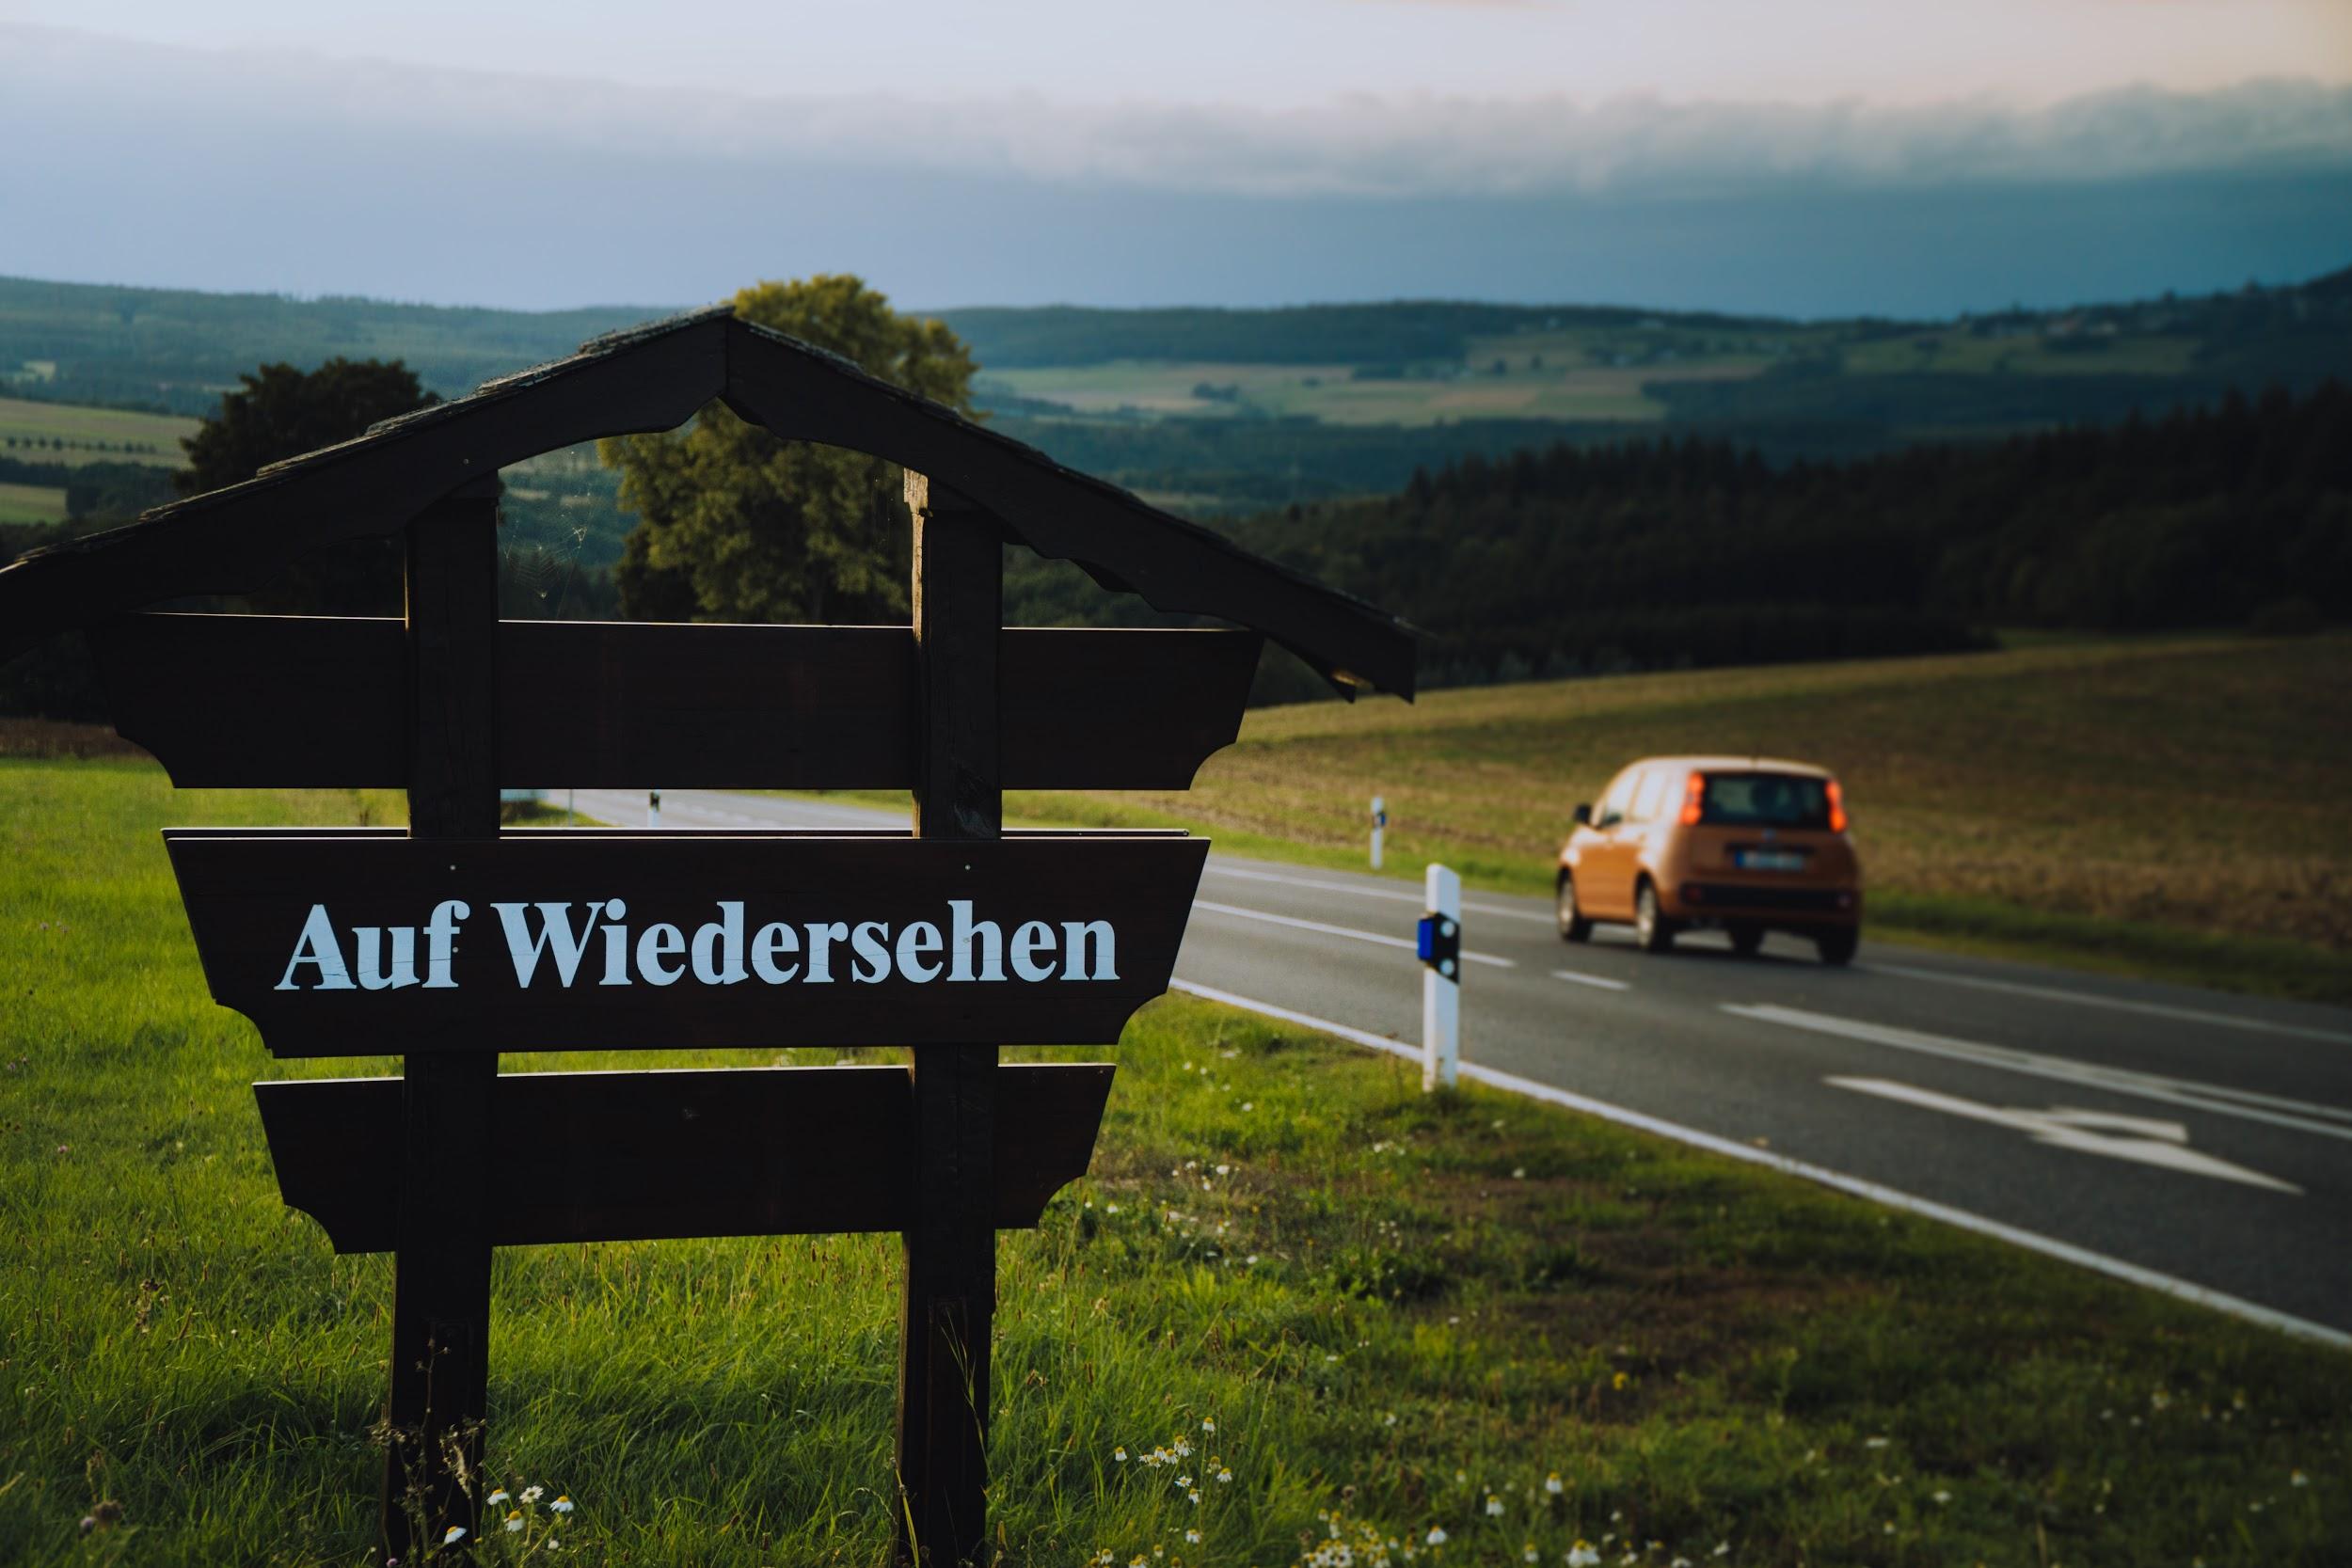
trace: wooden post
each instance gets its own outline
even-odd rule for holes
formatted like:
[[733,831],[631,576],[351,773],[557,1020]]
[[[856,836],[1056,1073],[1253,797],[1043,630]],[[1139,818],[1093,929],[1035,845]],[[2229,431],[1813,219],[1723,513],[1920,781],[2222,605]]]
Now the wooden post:
[[[449,1526],[480,1531],[476,1504],[486,1399],[490,1265],[487,1168],[497,1054],[485,1051],[405,1056],[389,1422],[392,1436],[384,1479],[384,1549],[387,1557],[408,1560],[415,1546],[437,1547]],[[497,836],[500,810],[495,761],[498,481],[471,483],[420,514],[407,529],[408,803],[412,838],[467,839]],[[412,1510],[421,1504],[425,1539],[414,1542]]]
[[[897,1459],[902,1491],[898,1557],[905,1564],[945,1568],[981,1561],[986,1546],[986,1452],[994,1282],[993,1150],[998,1069],[995,1043],[914,1047],[912,1068],[918,1170],[916,1225],[906,1233]],[[910,471],[905,489],[914,519],[913,617],[921,692],[914,832],[922,838],[992,840],[1002,836],[998,659],[1002,615],[1002,534],[993,517]]]

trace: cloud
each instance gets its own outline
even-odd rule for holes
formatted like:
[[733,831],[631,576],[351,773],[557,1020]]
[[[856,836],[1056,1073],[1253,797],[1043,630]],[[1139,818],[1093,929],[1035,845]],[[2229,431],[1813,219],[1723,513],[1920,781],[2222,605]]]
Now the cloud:
[[758,98],[316,57],[282,52],[197,52],[52,30],[0,27],[0,97],[78,119],[130,102],[199,126],[265,135],[451,140],[625,159],[675,155],[756,167],[890,170],[1018,180],[1054,185],[1253,198],[1644,197],[1703,194],[1788,183],[1896,188],[1971,182],[2066,182],[2352,166],[2352,87],[2270,79],[2201,94],[2130,87],[2033,107],[1987,98],[1929,105],[1694,102],[1632,96],[1586,104],[1566,99],[1345,98],[1310,108],[1278,109],[1139,103],[1088,106],[1026,96],[939,103],[878,96]]

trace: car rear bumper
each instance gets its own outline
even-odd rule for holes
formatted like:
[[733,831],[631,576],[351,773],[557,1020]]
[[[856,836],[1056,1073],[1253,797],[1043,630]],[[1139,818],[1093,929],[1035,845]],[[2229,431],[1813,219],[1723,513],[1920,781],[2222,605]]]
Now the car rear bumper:
[[1661,912],[1684,923],[1750,921],[1767,924],[1813,927],[1858,925],[1862,911],[1862,895],[1857,888],[1749,883],[1695,878],[1667,889]]

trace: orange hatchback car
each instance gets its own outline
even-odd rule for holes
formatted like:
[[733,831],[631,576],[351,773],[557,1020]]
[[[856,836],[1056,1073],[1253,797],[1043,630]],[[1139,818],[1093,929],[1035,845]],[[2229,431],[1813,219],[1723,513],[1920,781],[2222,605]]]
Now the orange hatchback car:
[[1664,952],[1684,928],[1722,928],[1740,954],[1756,952],[1768,931],[1780,930],[1811,938],[1825,963],[1845,964],[1855,955],[1862,910],[1860,873],[1838,782],[1825,770],[1806,764],[1754,757],[1692,756],[1649,758],[1629,765],[1613,781],[1597,804],[1575,807],[1576,830],[1559,853],[1557,921],[1564,940],[1585,942],[1597,921],[1630,923],[1644,951]]

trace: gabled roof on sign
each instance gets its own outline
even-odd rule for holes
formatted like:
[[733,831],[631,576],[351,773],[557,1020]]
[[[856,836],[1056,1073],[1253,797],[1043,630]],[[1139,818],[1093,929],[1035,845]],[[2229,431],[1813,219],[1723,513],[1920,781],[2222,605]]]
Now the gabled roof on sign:
[[340,539],[396,531],[430,503],[534,454],[598,437],[675,429],[714,400],[781,437],[851,448],[896,462],[985,508],[1019,541],[1048,557],[1073,561],[1107,588],[1136,594],[1162,610],[1213,616],[1255,628],[1295,653],[1345,692],[1364,688],[1412,696],[1416,634],[1401,621],[956,413],[868,374],[845,357],[737,318],[729,307],[719,307],[596,338],[574,356],[492,381],[469,395],[382,422],[357,438],[265,467],[250,481],[153,510],[130,526],[41,550],[0,570],[0,659],[55,633],[167,598],[247,591],[270,579],[285,562]]

